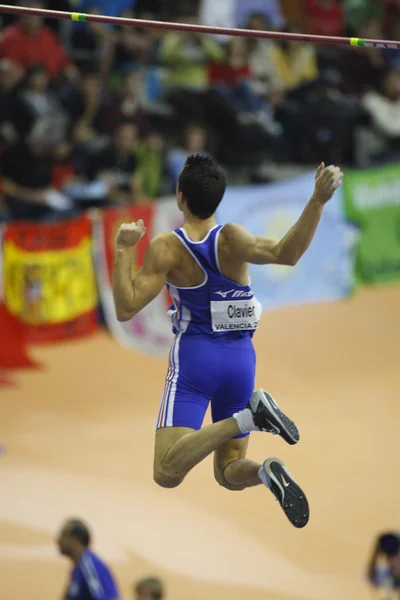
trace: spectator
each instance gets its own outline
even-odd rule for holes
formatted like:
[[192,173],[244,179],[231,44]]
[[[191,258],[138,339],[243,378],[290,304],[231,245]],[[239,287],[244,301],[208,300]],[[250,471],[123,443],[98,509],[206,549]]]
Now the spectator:
[[[178,33],[172,32],[166,34],[161,44],[160,53],[161,60],[169,68],[169,72],[166,82],[168,86],[202,91],[206,88],[208,79],[207,66],[210,62],[222,59],[224,56],[224,52],[216,41],[211,37],[203,34],[195,33]],[[180,22],[198,22],[198,18],[194,16],[193,17],[181,18]]]
[[[164,82],[166,90],[166,99],[172,106],[175,112],[179,117],[179,122],[185,124],[192,120],[197,119],[203,120],[207,118],[206,96],[208,88],[208,67],[211,62],[224,59],[224,50],[213,37],[196,33],[178,33],[172,32],[166,34],[161,43],[160,50],[160,58],[167,68]],[[198,22],[197,16],[185,16],[178,18],[182,22]]]
[[272,77],[275,91],[279,90],[284,92],[291,91],[316,80],[318,73],[318,68],[316,51],[313,45],[282,41],[270,45],[268,54],[271,65]]
[[156,61],[157,45],[156,41],[157,37],[151,30],[147,29],[126,27],[123,26],[118,28],[115,32],[112,51],[114,68],[118,71],[124,68],[130,68],[145,64],[145,65],[152,64]]
[[[249,38],[247,42],[249,54],[249,65],[253,81],[253,88],[261,95],[265,97],[271,97],[278,89],[281,90],[274,66],[270,56],[273,43],[269,40],[254,38]],[[271,28],[269,22],[264,15],[257,13],[250,15],[246,25],[246,29],[265,31]]]
[[[361,98],[364,93],[369,90],[380,90],[386,66],[385,56],[379,48],[355,48],[350,49],[346,48],[341,53],[341,57],[338,63],[342,80],[341,85],[341,90],[346,94],[351,94]],[[379,20],[370,19],[361,24],[356,33],[358,37],[364,38],[381,39],[382,33],[382,26]]]
[[[37,63],[43,63],[50,77],[55,78],[63,73],[71,80],[76,80],[79,73],[66,54],[54,33],[44,25],[42,17],[30,15],[23,15],[18,23],[5,28],[1,35],[0,42],[0,57],[9,58],[23,70]],[[22,5],[37,8],[43,8],[43,3],[39,0],[30,0],[26,2]]]
[[134,588],[134,593],[133,600],[164,600],[164,587],[162,583],[158,578],[153,577],[150,577],[139,580],[135,585]]
[[130,121],[136,124],[140,135],[143,135],[149,127],[149,120],[148,115],[144,107],[144,82],[141,72],[134,70],[129,70],[123,77],[120,87],[115,95],[113,95],[107,105],[107,113],[105,119],[108,134],[112,132],[120,121]]
[[369,91],[364,97],[362,103],[364,107],[370,116],[375,132],[381,136],[393,147],[400,151],[400,73],[396,70],[390,70],[386,75],[384,79],[381,91]]
[[2,168],[4,201],[11,219],[24,219],[39,220],[60,217],[64,213],[72,208],[72,204],[68,199],[53,188],[52,179],[52,172],[54,159],[49,151],[39,144],[31,142],[20,141],[14,144],[6,145],[2,155]]
[[165,145],[164,140],[160,134],[156,131],[149,131],[143,140],[138,145],[136,152],[137,166],[137,170],[135,174],[135,187],[137,196],[141,199],[153,199],[159,196],[167,195],[173,192],[172,180],[167,171],[165,156]]
[[49,88],[49,78],[43,65],[39,64],[28,68],[13,97],[8,109],[8,120],[15,132],[15,136],[22,140],[27,140],[43,147],[52,149],[65,143],[67,136],[67,116],[57,96]]
[[70,519],[63,526],[58,537],[57,542],[60,553],[71,560],[73,566],[68,587],[62,600],[119,600],[120,596],[115,580],[108,566],[91,549],[91,536],[87,526],[79,519]]
[[[75,22],[69,32],[69,46],[71,55],[80,70],[87,70],[88,67],[96,63],[99,65],[99,70],[105,77],[109,73],[113,64],[114,56],[114,43],[115,33],[113,29],[107,25],[91,21],[83,23]],[[89,5],[86,11],[89,14],[101,14],[96,5]]]
[[107,109],[100,74],[96,71],[89,71],[83,77],[79,86],[72,88],[63,94],[63,103],[69,116],[70,134],[74,149],[73,153],[77,174],[82,175],[86,174],[89,162],[92,156],[107,145],[109,140],[107,122]]
[[182,146],[170,151],[167,160],[168,169],[174,185],[176,186],[181,171],[188,156],[192,154],[208,154],[207,148],[208,144],[208,137],[206,129],[199,125],[192,123],[187,126],[183,133]]
[[132,203],[136,198],[136,178],[137,160],[135,154],[137,146],[137,127],[131,123],[127,122],[121,124],[116,128],[113,139],[103,150],[93,156],[90,165],[88,174],[90,179],[100,179],[106,184],[108,191],[107,195],[108,199],[115,203]]
[[400,535],[391,532],[378,536],[368,565],[367,574],[368,579],[372,587],[381,591],[381,596],[382,600],[389,600],[398,598],[400,587]]
[[267,99],[256,93],[251,85],[249,61],[249,46],[243,38],[235,38],[230,41],[227,50],[228,62],[214,65],[210,70],[210,78],[217,92],[227,103],[234,112],[239,123],[254,125],[260,128],[268,135],[277,136],[281,133],[280,126],[273,120],[273,112],[267,103]]

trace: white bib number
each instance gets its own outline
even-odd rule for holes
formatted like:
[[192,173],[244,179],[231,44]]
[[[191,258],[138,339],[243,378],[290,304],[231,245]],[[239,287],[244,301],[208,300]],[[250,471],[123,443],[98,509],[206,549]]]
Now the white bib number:
[[250,299],[211,301],[210,305],[211,309],[212,323],[212,328],[214,332],[241,331],[252,331],[257,329],[261,315],[261,306],[254,296]]

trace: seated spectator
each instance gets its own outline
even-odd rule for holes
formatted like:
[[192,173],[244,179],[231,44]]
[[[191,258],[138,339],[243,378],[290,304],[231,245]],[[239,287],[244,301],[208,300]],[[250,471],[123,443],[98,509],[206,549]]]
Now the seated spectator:
[[[274,94],[280,94],[282,99],[286,93],[288,93],[308,85],[316,80],[318,76],[318,64],[316,51],[315,47],[309,44],[305,44],[294,42],[281,41],[272,43],[268,47],[268,58],[270,63],[271,79]],[[294,31],[293,27],[290,31]]]
[[66,197],[55,190],[52,185],[52,170],[54,162],[53,153],[39,144],[31,142],[21,141],[15,144],[7,145],[4,149],[2,156],[2,169],[4,200],[11,219],[22,219],[41,220],[56,217],[72,208],[72,203]]
[[136,582],[134,586],[134,591],[133,600],[164,600],[164,587],[162,582],[158,578],[152,577],[147,577],[149,578],[144,578]]
[[[355,47],[353,48],[346,48],[342,50],[340,59],[338,64],[342,81],[340,86],[343,93],[355,95],[361,97],[367,90],[379,90],[385,73],[386,65],[385,55],[380,48],[361,48]],[[358,37],[365,38],[382,39],[382,27],[380,22],[374,19],[370,19],[360,25],[356,33]]]
[[136,178],[137,160],[135,154],[137,146],[137,129],[135,125],[131,123],[122,123],[117,127],[112,141],[101,151],[92,157],[88,174],[90,180],[99,179],[105,183],[107,187],[107,199],[115,203],[132,203],[136,198]]
[[164,140],[160,134],[156,131],[149,131],[142,141],[138,145],[137,149],[135,153],[137,161],[137,169],[135,175],[135,187],[138,198],[142,200],[155,198],[173,193],[174,189],[172,184],[172,180],[167,171],[166,165],[165,146]]
[[8,124],[12,126],[15,132],[15,136],[22,140],[26,140],[49,148],[53,148],[66,142],[68,121],[67,116],[59,99],[49,88],[49,77],[43,65],[39,64],[29,67],[14,93],[8,108],[7,115]]
[[390,70],[384,78],[381,92],[373,91],[367,92],[362,101],[362,104],[370,116],[372,124],[376,132],[383,137],[393,146],[400,150],[400,73],[396,70]]
[[96,71],[91,71],[84,75],[78,87],[74,87],[66,91],[62,96],[62,100],[69,117],[70,127],[70,135],[74,150],[73,155],[76,168],[78,174],[86,174],[87,166],[91,156],[108,143],[107,109],[102,86],[101,75]]
[[173,185],[176,186],[181,170],[182,170],[188,156],[192,154],[208,154],[208,138],[207,131],[201,126],[193,123],[188,125],[183,133],[182,146],[170,151],[167,158],[167,164],[170,175],[173,181]]
[[[114,42],[115,30],[108,25],[91,21],[83,23],[74,22],[72,27],[69,31],[69,45],[70,53],[74,61],[78,66],[80,70],[85,70],[92,64],[98,63],[100,72],[105,76],[109,73],[113,65],[114,53]],[[84,11],[89,14],[102,14],[94,3]]]
[[[181,33],[171,32],[166,34],[162,41],[160,49],[160,56],[162,63],[166,65],[169,70],[166,85],[170,87],[197,90],[203,90],[207,87],[208,77],[207,67],[210,62],[223,59],[224,55],[224,51],[216,41],[211,37],[203,34],[195,33]],[[194,16],[189,16],[180,18],[180,22],[198,22],[198,18]]]
[[[281,90],[274,66],[270,56],[271,49],[273,45],[272,41],[266,39],[254,38],[248,38],[247,43],[249,55],[249,66],[253,81],[252,85],[259,95],[270,98],[277,90]],[[250,15],[245,28],[260,31],[266,31],[271,29],[269,21],[261,14],[255,13]]]
[[146,29],[121,26],[115,29],[113,40],[112,55],[112,60],[115,70],[119,71],[125,68],[137,67],[144,64],[146,65],[153,64],[156,60],[157,50],[158,46],[157,41],[157,36],[152,30]]
[[390,532],[379,536],[374,546],[368,566],[367,575],[369,582],[374,589],[377,589],[384,593],[381,597],[387,600],[398,598],[400,587],[400,538],[399,534]]
[[143,135],[149,127],[149,122],[148,115],[143,106],[144,88],[143,76],[139,71],[129,70],[123,77],[117,93],[112,96],[107,104],[106,125],[108,133],[112,133],[117,124],[122,121],[130,121],[136,124],[139,131],[139,135]]
[[344,32],[344,15],[343,6],[341,0],[306,0],[307,28],[307,32],[311,34],[329,36],[342,36]]
[[249,47],[244,38],[233,38],[228,45],[227,52],[227,62],[213,64],[210,68],[210,82],[219,95],[226,101],[236,114],[239,123],[260,125],[268,134],[276,135],[280,134],[280,126],[273,121],[273,115],[266,98],[259,95],[254,91],[250,77],[249,56]]
[[[17,24],[10,25],[3,30],[0,39],[0,57],[8,58],[23,70],[34,64],[43,63],[49,75],[53,79],[62,74],[66,75],[69,79],[74,80],[78,77],[78,71],[69,59],[54,33],[44,25],[42,17],[30,15],[23,15]],[[43,8],[43,3],[39,0],[30,0],[22,5],[38,8]]]

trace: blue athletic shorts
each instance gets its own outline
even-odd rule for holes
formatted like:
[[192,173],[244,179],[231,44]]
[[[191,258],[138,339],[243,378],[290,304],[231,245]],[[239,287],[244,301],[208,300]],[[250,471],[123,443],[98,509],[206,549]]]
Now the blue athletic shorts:
[[[256,357],[251,337],[199,335],[177,334],[170,351],[168,369],[165,381],[165,386],[157,423],[157,429],[170,426],[183,427],[199,430],[210,402],[213,423],[230,417],[236,412],[245,408],[254,390],[256,361]],[[243,437],[248,434],[242,434],[237,437]]]

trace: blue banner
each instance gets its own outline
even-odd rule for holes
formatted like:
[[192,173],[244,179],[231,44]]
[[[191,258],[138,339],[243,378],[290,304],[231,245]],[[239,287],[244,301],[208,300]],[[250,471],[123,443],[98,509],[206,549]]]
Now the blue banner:
[[[337,300],[347,295],[352,290],[354,283],[353,267],[354,261],[354,248],[357,237],[356,230],[345,221],[343,214],[343,194],[341,188],[326,206],[322,218],[311,246],[295,267],[286,267],[273,265],[249,267],[253,290],[265,310],[298,304]],[[290,180],[268,185],[247,187],[229,188],[217,214],[219,223],[237,222],[254,234],[266,236],[279,241],[296,222],[313,192],[314,186],[314,172]]]

